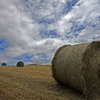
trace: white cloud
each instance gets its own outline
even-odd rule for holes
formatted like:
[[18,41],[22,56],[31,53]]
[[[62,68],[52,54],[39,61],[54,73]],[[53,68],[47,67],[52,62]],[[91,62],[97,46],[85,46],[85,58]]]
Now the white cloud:
[[69,20],[74,16],[70,13],[69,13],[63,17],[63,20]]
[[[13,58],[16,57],[22,57],[22,60],[27,59],[21,55],[26,55],[26,54],[30,56],[32,55],[31,61],[33,61],[33,63],[42,63],[46,61],[50,62],[54,54],[58,47],[65,44],[74,44],[78,43],[89,42],[93,40],[100,40],[100,12],[100,1],[98,0],[80,0],[73,6],[69,8],[71,9],[68,8],[69,6],[67,2],[72,3],[74,2],[71,0],[42,0],[44,1],[38,0],[16,0],[18,1],[12,0],[0,0],[0,39],[6,40],[8,46],[4,51],[0,51],[0,53],[2,56],[2,58],[0,58],[0,61],[4,61],[10,64],[13,64],[17,62],[17,60]],[[40,54],[44,54],[47,56],[45,57],[44,57]],[[0,47],[3,47],[4,44],[1,44]],[[50,31],[54,31],[54,33],[50,33]],[[66,9],[66,14],[65,12]]]

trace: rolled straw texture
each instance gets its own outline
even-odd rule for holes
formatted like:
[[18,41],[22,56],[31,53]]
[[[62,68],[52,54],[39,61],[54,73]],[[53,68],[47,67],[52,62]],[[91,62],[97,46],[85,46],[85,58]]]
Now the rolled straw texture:
[[6,63],[2,63],[2,66],[7,66],[7,64]]
[[67,45],[60,47],[56,52],[52,61],[52,67],[53,77],[60,83],[62,83],[69,87],[73,88],[82,93],[86,95],[86,97],[92,98],[90,97],[100,96],[100,41],[92,41],[94,42],[81,44],[75,45],[70,45],[72,46]]
[[24,67],[24,63],[21,61],[19,61],[16,66],[19,67]]

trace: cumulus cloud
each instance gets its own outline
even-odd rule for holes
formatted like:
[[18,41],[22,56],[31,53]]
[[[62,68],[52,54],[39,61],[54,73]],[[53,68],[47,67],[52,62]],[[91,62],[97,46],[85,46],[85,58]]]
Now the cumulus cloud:
[[[71,11],[64,16],[62,16],[62,17],[58,22],[56,28],[59,34],[66,34],[64,35],[68,36],[68,40],[70,35],[70,39],[71,38],[74,38],[73,39],[71,39],[72,43],[74,39],[74,42],[75,40],[76,39],[76,42],[77,40],[79,44],[82,41],[78,41],[80,40],[80,35],[80,34],[84,34],[86,36],[84,37],[83,38],[84,41],[83,42],[85,42],[89,41],[89,39],[91,36],[98,34],[95,32],[100,30],[98,28],[96,31],[92,31],[100,24],[100,11],[99,13],[100,7],[99,8],[100,3],[99,0],[93,1],[95,0],[88,0],[90,1],[83,0],[79,0],[79,2],[77,2],[75,6],[72,7]],[[77,37],[75,35],[75,32],[78,36],[79,35],[78,39],[73,37]],[[91,27],[91,31],[89,34],[89,31],[88,31]],[[85,38],[86,37],[88,38]]]
[[100,40],[100,1],[98,0],[69,0],[16,0],[18,1],[12,0],[1,0],[0,7],[0,49],[0,53],[2,57],[0,59],[1,62],[6,62],[10,64],[14,64],[19,60],[24,60],[26,64],[29,63],[35,63],[39,64],[50,63],[55,52],[61,45],[68,44],[74,44],[93,41],[94,40]]

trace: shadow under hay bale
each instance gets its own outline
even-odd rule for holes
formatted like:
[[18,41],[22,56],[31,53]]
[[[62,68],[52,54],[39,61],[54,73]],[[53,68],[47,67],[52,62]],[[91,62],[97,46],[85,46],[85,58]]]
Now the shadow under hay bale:
[[54,57],[52,61],[52,67],[53,77],[60,83],[62,83],[77,90],[82,93],[88,98],[89,98],[88,100],[92,98],[100,97],[100,41],[93,41],[95,42],[81,44],[77,45],[73,45],[71,46],[67,45],[63,46],[57,50]]
[[16,66],[19,67],[24,67],[24,63],[21,61],[19,61]]
[[7,66],[7,64],[6,63],[2,63],[2,66]]

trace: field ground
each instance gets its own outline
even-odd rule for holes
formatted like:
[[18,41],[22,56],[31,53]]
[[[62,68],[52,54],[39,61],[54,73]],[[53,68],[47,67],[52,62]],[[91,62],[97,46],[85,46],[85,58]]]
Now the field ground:
[[0,100],[81,100],[80,97],[81,95],[77,92],[62,85],[57,84],[57,83],[52,77],[51,66],[49,65],[27,65],[24,67],[6,66],[7,67],[0,66]]

